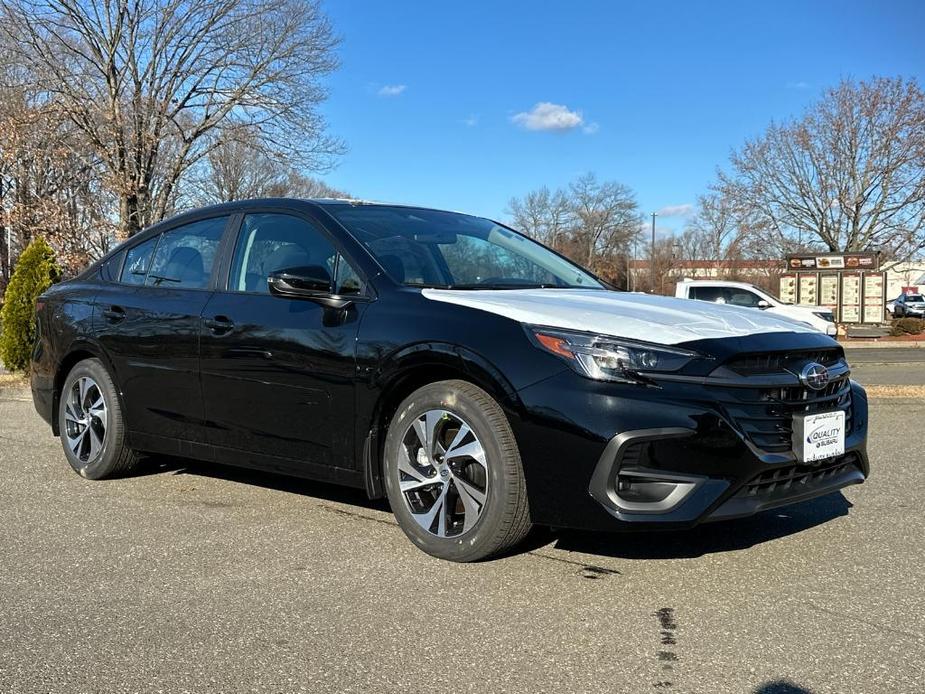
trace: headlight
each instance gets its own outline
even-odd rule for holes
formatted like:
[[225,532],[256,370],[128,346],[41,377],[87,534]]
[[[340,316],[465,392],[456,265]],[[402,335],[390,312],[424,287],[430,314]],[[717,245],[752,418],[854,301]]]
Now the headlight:
[[828,322],[834,322],[834,314],[830,312],[813,312],[813,314],[819,318]]
[[643,376],[648,373],[661,373],[677,371],[701,354],[687,350],[585,333],[535,326],[526,326],[527,334],[536,346],[563,359],[582,375],[595,379],[628,383],[638,383],[645,380]]

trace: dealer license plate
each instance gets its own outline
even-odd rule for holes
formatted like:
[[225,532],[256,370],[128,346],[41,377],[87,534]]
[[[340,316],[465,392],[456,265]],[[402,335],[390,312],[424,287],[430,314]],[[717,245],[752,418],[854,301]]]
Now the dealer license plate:
[[808,463],[843,455],[845,450],[845,411],[836,411],[825,413],[794,415],[792,433],[793,448],[798,461]]

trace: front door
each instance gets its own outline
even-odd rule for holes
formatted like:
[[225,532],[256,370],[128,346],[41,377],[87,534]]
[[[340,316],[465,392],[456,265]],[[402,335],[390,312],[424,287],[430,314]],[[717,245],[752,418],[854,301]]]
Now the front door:
[[[355,345],[363,302],[338,311],[307,300],[270,295],[267,280],[272,271],[309,266],[328,270],[332,285],[341,295],[364,291],[358,278],[325,234],[307,218],[275,212],[244,215],[237,239],[226,288],[213,294],[203,312],[201,335],[201,370],[207,422],[211,443],[218,447],[291,460],[306,467],[323,466],[354,469],[353,444]],[[254,458],[261,465],[265,459]]]

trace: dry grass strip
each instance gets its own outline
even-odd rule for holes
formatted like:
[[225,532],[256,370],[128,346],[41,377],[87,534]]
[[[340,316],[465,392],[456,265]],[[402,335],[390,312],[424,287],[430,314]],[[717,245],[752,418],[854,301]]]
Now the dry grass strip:
[[870,385],[865,387],[868,396],[872,398],[891,398],[914,399],[925,399],[925,385]]

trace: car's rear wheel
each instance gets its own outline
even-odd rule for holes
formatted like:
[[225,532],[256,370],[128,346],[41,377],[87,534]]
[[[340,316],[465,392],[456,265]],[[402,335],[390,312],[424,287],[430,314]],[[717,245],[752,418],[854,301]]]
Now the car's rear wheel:
[[127,474],[137,463],[138,455],[126,445],[124,424],[121,407],[115,386],[110,375],[100,360],[94,358],[81,361],[74,366],[66,378],[59,400],[59,433],[67,460],[75,471],[86,478],[95,480]]
[[426,553],[445,559],[462,562],[483,559],[502,552],[522,540],[530,528],[528,502],[519,452],[507,418],[498,403],[482,389],[466,381],[452,380],[430,384],[415,391],[400,405],[391,422],[385,444],[385,470],[386,488],[393,512],[406,535]]

